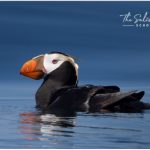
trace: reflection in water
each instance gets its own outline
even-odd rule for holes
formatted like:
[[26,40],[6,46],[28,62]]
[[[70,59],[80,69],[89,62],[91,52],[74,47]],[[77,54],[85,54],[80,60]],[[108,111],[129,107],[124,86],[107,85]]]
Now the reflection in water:
[[74,132],[69,130],[71,128],[75,126],[75,117],[73,116],[68,117],[62,116],[57,116],[54,114],[43,114],[39,112],[27,112],[29,113],[24,113],[20,114],[20,123],[21,125],[19,129],[21,133],[22,134],[24,135],[23,139],[28,140],[34,141],[35,140],[45,141],[49,140],[50,137],[58,136],[62,136],[71,137]]
[[[146,128],[148,128],[144,125],[145,121],[146,114],[138,113],[93,113],[88,113],[78,112],[77,115],[62,115],[46,113],[41,113],[39,110],[34,112],[20,113],[20,121],[19,132],[21,136],[21,140],[25,147],[32,148],[100,148],[98,147],[105,148],[129,148],[133,147],[133,148],[141,146],[145,147],[149,146],[149,134]],[[144,139],[144,143],[140,143],[142,142],[143,137]],[[149,115],[146,116],[149,118]]]

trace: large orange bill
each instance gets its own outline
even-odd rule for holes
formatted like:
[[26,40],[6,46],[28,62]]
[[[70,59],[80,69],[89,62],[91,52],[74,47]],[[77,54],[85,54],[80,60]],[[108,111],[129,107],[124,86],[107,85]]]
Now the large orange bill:
[[43,71],[36,68],[38,68],[37,65],[38,67],[38,62],[36,60],[32,59],[28,61],[24,64],[23,65],[21,68],[20,73],[21,74],[27,77],[38,80],[39,79],[41,79],[44,75]]

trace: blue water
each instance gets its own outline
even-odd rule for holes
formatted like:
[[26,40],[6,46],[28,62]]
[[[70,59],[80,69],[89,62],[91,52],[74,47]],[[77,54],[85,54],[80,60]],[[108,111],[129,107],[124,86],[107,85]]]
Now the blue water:
[[19,72],[20,68],[25,61],[39,54],[57,50],[67,53],[76,57],[79,65],[79,85],[85,84],[108,85],[119,85],[122,90],[130,90],[137,89],[146,91],[143,101],[150,102],[150,71],[149,67],[150,63],[150,48],[149,44],[150,34],[150,28],[123,27],[120,15],[128,12],[135,13],[144,13],[150,9],[150,2],[0,2],[0,95],[0,148],[150,148],[149,131],[150,125],[150,111],[147,110],[142,113],[88,113],[83,113],[79,112],[73,116],[57,116],[50,114],[43,115],[35,109],[35,101],[34,96],[37,89],[40,85],[42,81],[36,81],[20,76]]

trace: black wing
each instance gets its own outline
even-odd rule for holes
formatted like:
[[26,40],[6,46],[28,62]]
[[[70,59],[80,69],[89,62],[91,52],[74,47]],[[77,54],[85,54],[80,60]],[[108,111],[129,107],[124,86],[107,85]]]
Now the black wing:
[[144,95],[144,91],[139,92],[135,91],[125,92],[120,92],[120,91],[119,87],[115,86],[101,86],[85,85],[87,86],[75,87],[65,87],[59,90],[55,93],[55,100],[49,105],[49,109],[51,110],[62,109],[70,111],[74,110],[77,111],[77,110],[82,111],[91,111],[98,112],[105,109],[106,110],[113,111],[126,112],[130,111],[134,112],[138,112],[145,108],[146,105],[144,103],[140,102],[140,100]]
[[140,100],[144,95],[144,91],[139,92],[135,91],[132,91],[128,92],[119,92],[113,93],[101,94],[97,94],[93,97],[90,99],[89,103],[90,107],[90,111],[99,111],[103,109],[106,109],[111,111],[128,112],[136,112],[140,111],[145,108],[145,104],[142,102],[140,102]]
[[56,92],[54,97],[53,104],[52,102],[49,106],[49,109],[59,109],[82,110],[87,110],[89,107],[89,102],[92,97],[98,93],[111,93],[118,92],[120,89],[116,86],[101,86],[85,85],[87,86],[73,87],[66,87],[61,89]]

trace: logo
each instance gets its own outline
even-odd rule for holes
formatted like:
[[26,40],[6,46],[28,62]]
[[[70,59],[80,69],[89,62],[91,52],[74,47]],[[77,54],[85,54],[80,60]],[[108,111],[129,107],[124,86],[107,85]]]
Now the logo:
[[125,27],[133,27],[142,28],[146,28],[150,27],[150,16],[148,12],[147,11],[144,13],[140,13],[134,14],[130,12],[129,12],[125,14],[121,14],[120,16],[122,19],[122,26]]

